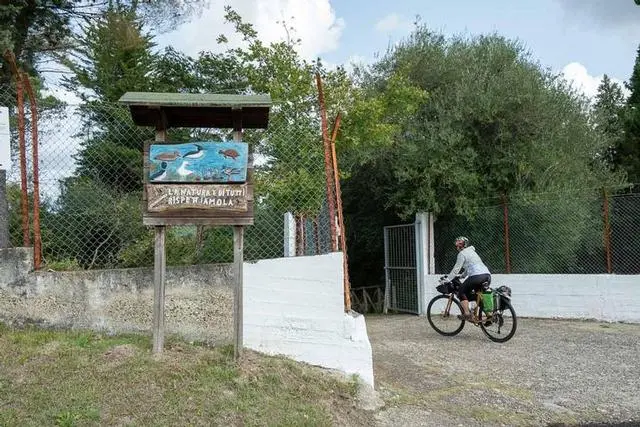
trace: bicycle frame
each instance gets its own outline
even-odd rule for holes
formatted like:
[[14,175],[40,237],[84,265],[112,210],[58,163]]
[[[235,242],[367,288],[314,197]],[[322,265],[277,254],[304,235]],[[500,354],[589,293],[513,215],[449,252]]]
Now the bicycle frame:
[[[479,318],[482,296],[481,292],[476,294],[475,304],[472,311],[472,321],[475,325],[479,322]],[[450,309],[453,303],[453,299],[455,296],[455,292],[451,292],[448,299],[444,314],[448,317],[450,314]],[[472,301],[469,301],[470,305]]]

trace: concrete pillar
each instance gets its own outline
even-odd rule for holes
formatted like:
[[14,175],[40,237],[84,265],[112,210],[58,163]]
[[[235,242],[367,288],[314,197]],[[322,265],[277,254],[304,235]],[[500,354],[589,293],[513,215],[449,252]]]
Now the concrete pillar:
[[290,212],[284,212],[284,257],[292,257],[296,255],[296,223],[293,214]]
[[0,168],[0,249],[7,248],[10,246],[9,232],[8,225],[8,204],[6,192],[6,171]]

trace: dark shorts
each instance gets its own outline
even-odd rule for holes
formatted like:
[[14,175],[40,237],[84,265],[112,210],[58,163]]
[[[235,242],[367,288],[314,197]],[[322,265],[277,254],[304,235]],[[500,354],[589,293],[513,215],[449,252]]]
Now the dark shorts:
[[460,300],[468,300],[471,294],[471,291],[474,290],[477,292],[482,289],[482,284],[486,282],[490,285],[491,281],[491,274],[481,274],[479,275],[469,276],[462,284],[459,289],[458,296]]

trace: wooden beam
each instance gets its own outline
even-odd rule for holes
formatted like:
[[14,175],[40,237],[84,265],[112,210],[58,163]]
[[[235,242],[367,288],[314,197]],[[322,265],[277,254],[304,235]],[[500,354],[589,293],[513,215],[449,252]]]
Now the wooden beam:
[[[242,356],[243,343],[243,268],[244,256],[243,252],[244,248],[244,225],[235,225],[233,229],[234,265],[234,279],[235,283],[234,290],[234,356],[237,361]],[[237,142],[242,141],[242,109],[233,109],[233,140]],[[252,154],[250,151],[248,162],[249,166],[252,170]],[[246,179],[253,179],[249,175]]]
[[[165,225],[155,226],[154,268],[154,292],[153,315],[153,353],[162,353],[164,344],[165,312],[165,284],[166,262],[166,250],[165,245],[166,233],[166,229]],[[167,135],[166,128],[159,126],[156,130],[155,142],[166,142]]]
[[195,216],[177,217],[173,217],[169,218],[165,217],[143,217],[143,225],[148,226],[173,225],[173,226],[194,225],[223,226],[227,225],[241,225],[245,226],[254,225],[254,217],[240,217],[234,216],[222,217],[204,218],[193,215]]
[[235,281],[234,306],[234,355],[237,360],[242,355],[243,341],[243,266],[244,226],[234,226],[233,240],[234,252],[234,277]]

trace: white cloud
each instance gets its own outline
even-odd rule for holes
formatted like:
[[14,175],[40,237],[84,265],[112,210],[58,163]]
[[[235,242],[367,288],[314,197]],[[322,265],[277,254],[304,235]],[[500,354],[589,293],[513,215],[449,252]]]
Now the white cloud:
[[224,34],[228,37],[230,47],[241,45],[242,39],[234,34],[232,26],[224,23],[224,5],[229,4],[247,22],[251,23],[258,32],[260,40],[266,43],[287,39],[287,32],[280,21],[286,20],[287,27],[293,27],[294,31],[288,35],[293,39],[300,38],[301,42],[298,51],[305,59],[314,59],[324,53],[337,50],[345,24],[343,18],[337,18],[329,0],[233,0],[225,2],[219,0],[212,0],[209,8],[203,11],[200,17],[182,26],[175,31],[157,38],[160,45],[172,45],[177,49],[194,56],[201,51],[220,51],[220,47],[216,42],[217,35]]
[[400,26],[401,20],[399,15],[395,13],[390,13],[392,14],[387,15],[377,22],[375,27],[377,31],[384,32],[390,32],[396,29]]
[[[593,98],[597,95],[598,88],[604,76],[602,75],[594,76],[589,73],[586,67],[578,62],[573,62],[568,64],[562,69],[562,73],[567,81],[569,81],[575,88],[583,93],[589,98]],[[628,95],[628,91],[624,88],[623,81],[614,77],[610,76],[611,80],[621,85],[624,95]]]
[[638,25],[640,22],[640,7],[633,0],[556,0],[565,12],[566,19],[579,24],[591,30],[594,24],[602,28],[617,30],[628,29],[635,29],[635,34],[638,34]]
[[397,30],[402,29],[408,29],[412,23],[409,20],[402,17],[396,13],[392,13],[387,15],[378,21],[375,26],[376,30],[383,33],[390,33]]

